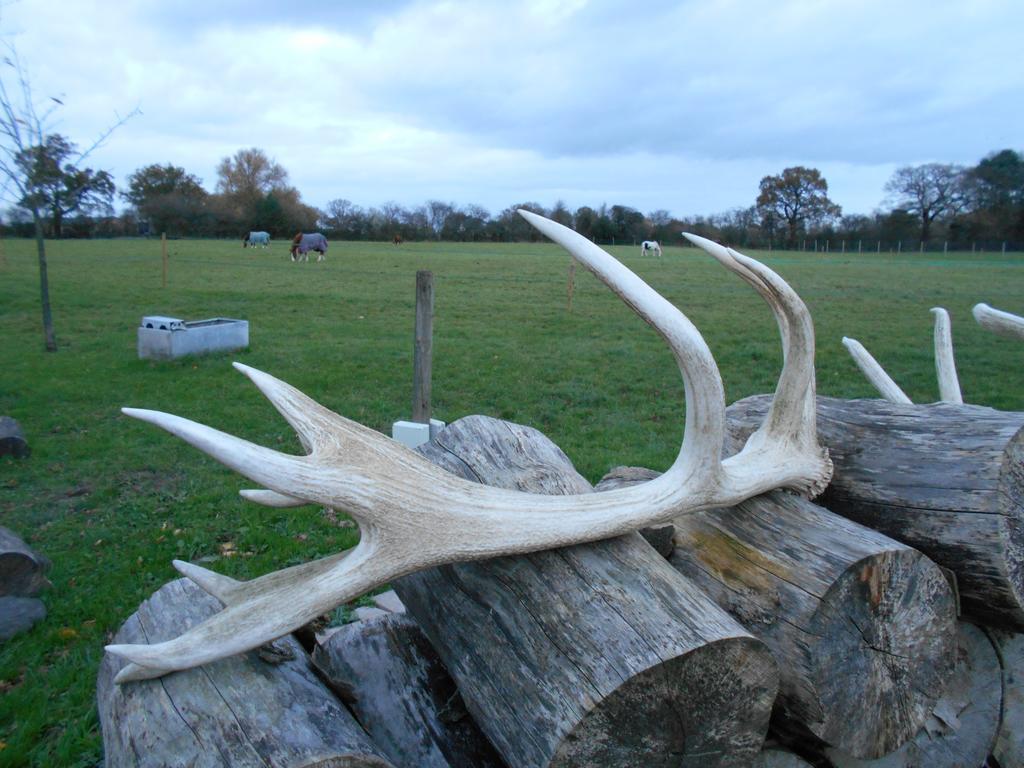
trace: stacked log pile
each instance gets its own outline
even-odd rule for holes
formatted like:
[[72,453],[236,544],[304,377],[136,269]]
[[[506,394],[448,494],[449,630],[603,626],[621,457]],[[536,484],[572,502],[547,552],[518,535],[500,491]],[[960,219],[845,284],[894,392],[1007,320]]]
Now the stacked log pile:
[[[268,648],[155,680],[113,686],[120,663],[108,655],[100,671],[99,704],[108,764],[486,766],[858,766],[979,767],[990,753],[1001,768],[1024,765],[1024,638],[1021,539],[1024,415],[977,409],[957,420],[952,408],[819,399],[819,430],[836,464],[836,479],[817,504],[780,492],[681,518],[668,527],[607,541],[488,561],[444,566],[402,578],[394,586],[407,612],[377,616],[331,633],[311,654],[289,637]],[[615,470],[592,490],[558,448],[534,430],[480,416],[457,421],[419,451],[437,464],[471,481],[546,494],[599,492],[655,476],[642,469]],[[216,609],[217,603],[182,581],[160,590],[121,630],[121,640],[150,642],[176,634]],[[738,442],[763,415],[764,401],[754,397],[729,408],[730,429]]]

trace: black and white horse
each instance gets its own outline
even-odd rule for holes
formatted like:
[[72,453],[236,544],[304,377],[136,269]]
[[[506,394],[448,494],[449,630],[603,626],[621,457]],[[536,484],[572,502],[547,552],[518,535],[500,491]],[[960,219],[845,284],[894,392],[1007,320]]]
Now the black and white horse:
[[662,250],[660,244],[656,241],[648,241],[646,240],[641,243],[641,251],[642,255],[646,255],[651,254],[660,257],[662,256]]

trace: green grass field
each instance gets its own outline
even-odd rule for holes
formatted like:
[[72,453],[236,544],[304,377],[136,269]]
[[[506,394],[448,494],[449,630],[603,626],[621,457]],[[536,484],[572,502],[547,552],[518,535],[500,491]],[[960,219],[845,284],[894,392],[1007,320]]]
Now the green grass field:
[[[93,685],[105,643],[142,600],[175,575],[171,559],[199,560],[234,577],[247,578],[350,547],[356,533],[330,524],[315,507],[278,511],[246,504],[236,492],[252,484],[163,432],[120,415],[126,405],[170,411],[289,452],[300,450],[296,436],[229,361],[239,360],[284,379],[338,412],[388,434],[392,421],[410,416],[414,272],[430,268],[435,276],[434,414],[446,422],[478,412],[535,426],[556,442],[592,482],[617,463],[666,469],[678,448],[684,411],[682,385],[670,354],[658,337],[588,273],[578,270],[573,313],[566,312],[567,254],[554,245],[332,243],[326,263],[291,264],[280,241],[269,250],[242,250],[236,241],[172,241],[169,286],[162,289],[159,240],[48,242],[52,299],[59,352],[44,353],[34,243],[4,240],[0,245],[0,411],[19,420],[34,451],[28,460],[0,459],[0,524],[12,528],[53,561],[46,622],[0,646],[0,766],[92,766],[102,759]],[[966,401],[1006,409],[1024,410],[1024,345],[983,331],[969,315],[976,301],[1024,314],[1024,258],[1019,254],[855,255],[753,252],[786,278],[811,307],[818,335],[818,392],[843,397],[874,397],[839,341],[844,334],[861,340],[916,403],[936,400],[930,306],[946,306],[952,317],[961,383]],[[704,334],[720,366],[729,401],[774,388],[782,357],[777,332],[767,307],[751,289],[697,250],[667,249],[663,258],[641,257],[637,247],[608,249],[686,313]],[[226,315],[250,320],[251,349],[237,354],[159,363],[137,360],[135,328],[143,314],[164,314],[192,319]]]

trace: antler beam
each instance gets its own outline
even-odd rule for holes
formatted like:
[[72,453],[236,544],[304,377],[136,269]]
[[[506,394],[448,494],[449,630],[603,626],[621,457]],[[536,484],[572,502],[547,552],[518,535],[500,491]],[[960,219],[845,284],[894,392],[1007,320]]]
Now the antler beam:
[[152,645],[111,645],[106,649],[131,661],[118,676],[118,682],[155,677],[255,648],[300,626],[336,606],[410,572],[435,565],[540,550],[611,537],[703,509],[732,505],[773,488],[788,488],[812,495],[823,489],[831,475],[831,462],[815,436],[814,330],[806,306],[785,282],[767,267],[732,250],[691,235],[686,236],[756,288],[773,309],[783,338],[784,363],[773,405],[764,422],[739,454],[721,461],[724,434],[724,392],[718,369],[704,340],[689,320],[641,279],[587,239],[558,224],[526,211],[519,211],[534,227],[569,251],[662,336],[674,354],[684,382],[686,401],[685,431],[678,456],[666,474],[644,485],[598,494],[543,496],[487,487],[457,478],[385,436],[333,413],[289,385],[269,375],[236,363],[295,429],[308,455],[286,455],[174,415],[126,408],[124,413],[162,427],[266,488],[242,492],[250,500],[277,507],[313,503],[347,511],[360,526],[361,540],[354,550],[242,582],[178,561],[174,567],[225,604],[225,610],[175,639]]

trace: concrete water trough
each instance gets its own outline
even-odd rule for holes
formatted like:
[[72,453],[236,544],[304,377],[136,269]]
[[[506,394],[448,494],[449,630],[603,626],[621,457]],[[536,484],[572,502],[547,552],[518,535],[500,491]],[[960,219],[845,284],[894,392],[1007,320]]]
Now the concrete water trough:
[[199,355],[246,348],[249,344],[249,321],[221,317],[191,321],[162,316],[144,316],[137,333],[139,359],[167,360],[189,355]]

